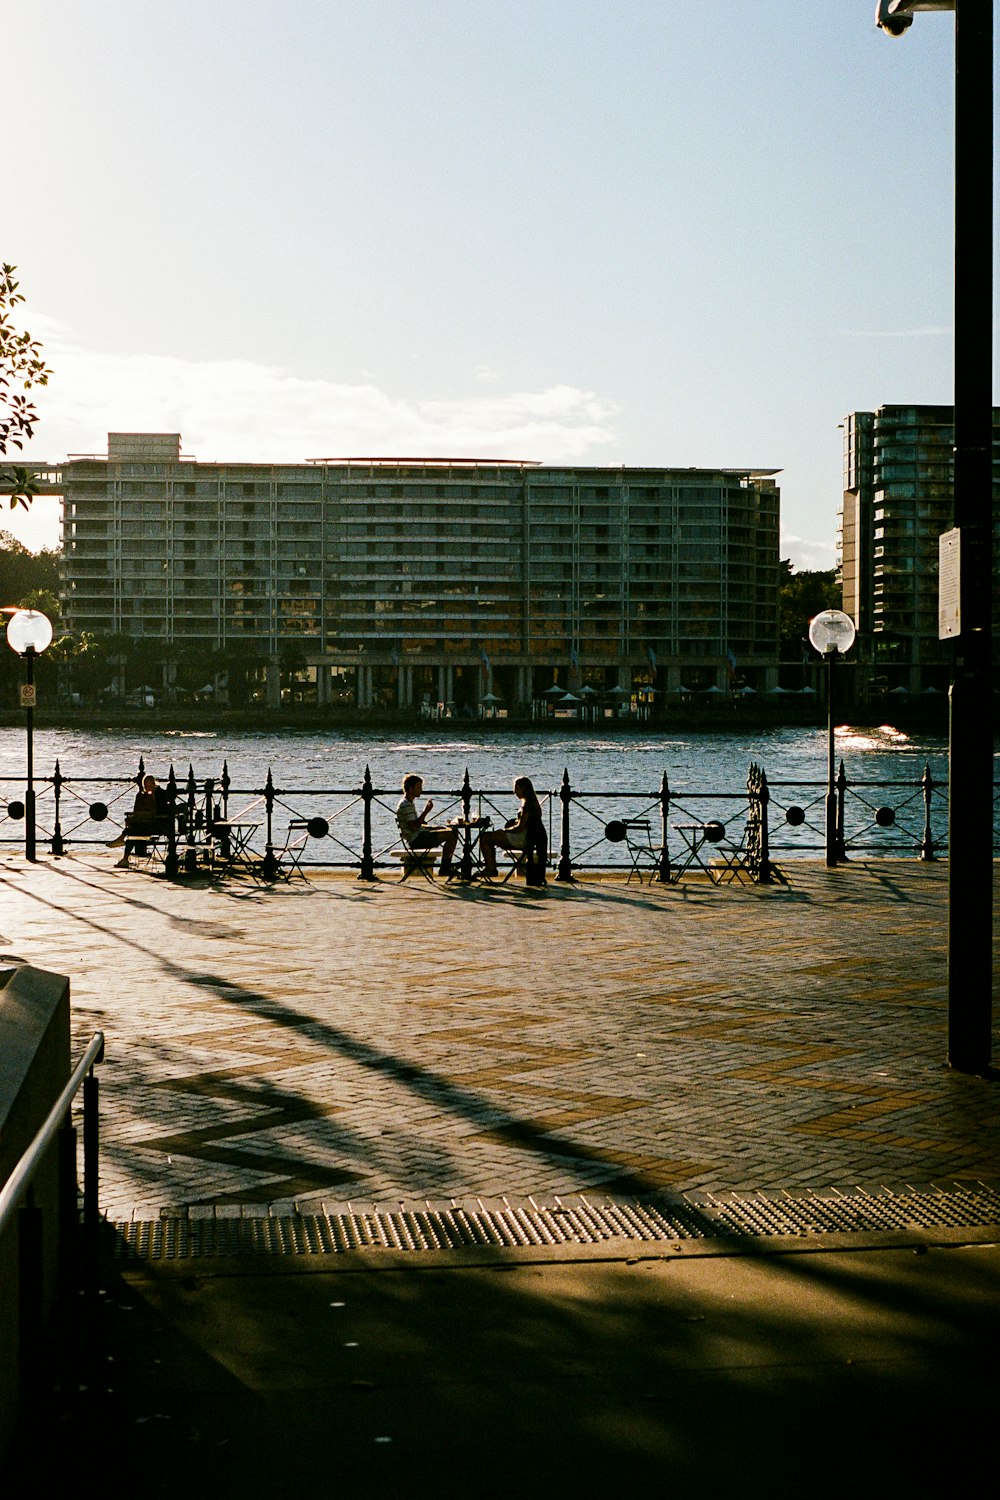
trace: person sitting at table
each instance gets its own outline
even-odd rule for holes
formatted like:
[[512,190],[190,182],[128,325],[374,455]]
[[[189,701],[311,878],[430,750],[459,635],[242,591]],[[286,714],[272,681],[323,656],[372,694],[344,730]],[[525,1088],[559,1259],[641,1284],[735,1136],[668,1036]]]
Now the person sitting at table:
[[403,841],[409,848],[417,850],[441,847],[441,858],[439,874],[446,876],[452,873],[452,861],[459,835],[459,829],[452,827],[426,827],[426,820],[434,805],[432,800],[428,799],[422,812],[418,812],[415,804],[423,790],[423,780],[417,773],[408,773],[403,779],[402,786],[404,795],[397,806],[395,815]]
[[166,791],[158,786],[155,777],[146,774],[136,795],[132,811],[126,815],[124,833],[112,845],[124,842],[123,857],[116,863],[116,868],[129,868],[129,857],[142,846],[131,837],[141,838],[143,846],[151,837],[169,832],[169,801]]
[[484,872],[488,878],[498,874],[496,851],[498,847],[511,852],[526,854],[539,853],[542,864],[542,879],[534,883],[544,883],[544,861],[547,848],[547,838],[541,806],[530,779],[523,776],[514,781],[513,791],[522,804],[516,817],[508,822],[503,830],[484,830],[480,838],[480,848],[483,858]]

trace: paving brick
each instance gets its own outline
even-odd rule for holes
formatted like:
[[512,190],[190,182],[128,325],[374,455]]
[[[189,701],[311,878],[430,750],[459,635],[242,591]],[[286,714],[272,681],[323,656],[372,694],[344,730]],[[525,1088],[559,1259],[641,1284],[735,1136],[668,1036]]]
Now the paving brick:
[[279,1204],[567,1193],[596,1186],[617,1192],[788,1189],[987,1176],[1000,1158],[1000,1105],[997,1084],[952,1073],[946,1066],[946,866],[857,862],[842,871],[802,862],[789,867],[787,886],[636,886],[609,878],[536,892],[362,884],[350,876],[324,876],[271,890],[199,877],[189,883],[112,872],[110,854],[26,864],[14,856],[0,860],[0,928],[8,954],[71,975],[77,1048],[100,1026],[108,1039],[102,1078],[102,1202],[115,1217],[155,1216],[163,1205],[255,1211]]

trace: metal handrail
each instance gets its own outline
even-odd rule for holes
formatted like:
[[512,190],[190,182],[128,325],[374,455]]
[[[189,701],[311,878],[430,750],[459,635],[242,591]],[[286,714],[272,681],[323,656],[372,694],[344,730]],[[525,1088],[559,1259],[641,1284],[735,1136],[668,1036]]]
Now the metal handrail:
[[104,1032],[96,1032],[79,1063],[32,1141],[15,1166],[7,1182],[0,1191],[0,1237],[5,1232],[23,1195],[55,1139],[58,1130],[62,1127],[66,1113],[90,1070],[104,1059]]
[[[98,1194],[99,1160],[98,1081],[92,1069],[104,1058],[104,1033],[97,1031],[39,1129],[0,1190],[0,1237],[16,1224],[16,1291],[6,1286],[4,1292],[15,1298],[18,1335],[19,1390],[22,1413],[29,1423],[37,1420],[42,1409],[45,1305],[44,1212],[35,1201],[34,1178],[53,1149],[57,1160],[56,1238],[55,1242],[56,1294],[60,1310],[57,1341],[63,1380],[72,1383],[77,1353],[77,1300],[82,1266],[83,1291],[92,1296],[97,1290],[100,1231]],[[72,1125],[71,1106],[82,1084],[84,1097],[84,1170],[82,1258],[77,1238],[78,1200],[76,1132]]]

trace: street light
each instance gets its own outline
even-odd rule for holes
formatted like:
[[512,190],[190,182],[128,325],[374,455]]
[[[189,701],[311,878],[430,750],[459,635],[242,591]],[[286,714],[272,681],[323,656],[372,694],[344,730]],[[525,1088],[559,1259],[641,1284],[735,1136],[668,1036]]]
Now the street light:
[[954,637],[950,695],[949,750],[949,806],[948,1059],[953,1067],[982,1075],[990,1068],[992,1020],[992,809],[993,803],[992,662],[991,658],[993,518],[992,491],[993,118],[993,0],[879,0],[876,23],[892,35],[901,35],[918,10],[955,10],[954,517],[949,549],[958,557],[957,598],[938,632],[941,638]]
[[855,623],[844,611],[829,609],[821,612],[810,621],[808,632],[810,643],[827,660],[828,760],[828,780],[826,802],[826,864],[832,866],[845,856],[842,839],[838,834],[835,758],[834,667],[835,659],[852,648],[856,637]]
[[7,644],[25,660],[25,680],[20,693],[21,706],[26,709],[27,753],[25,811],[25,856],[30,862],[36,859],[35,798],[33,786],[33,714],[36,700],[33,670],[35,657],[49,646],[53,637],[52,623],[44,613],[30,608],[15,611],[7,623]]

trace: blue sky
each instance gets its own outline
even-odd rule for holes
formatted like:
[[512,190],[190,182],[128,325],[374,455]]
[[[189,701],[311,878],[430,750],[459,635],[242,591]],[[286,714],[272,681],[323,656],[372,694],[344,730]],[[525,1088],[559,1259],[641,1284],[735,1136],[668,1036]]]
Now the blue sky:
[[[22,321],[44,340],[54,379],[40,396],[35,458],[103,450],[107,430],[180,430],[186,451],[204,460],[280,460],[370,454],[514,457],[572,463],[781,467],[784,550],[801,566],[831,566],[841,482],[840,422],[847,411],[892,402],[951,401],[953,20],[925,14],[896,42],[874,30],[874,0],[503,0],[45,0],[7,0],[3,25],[7,69],[20,88],[7,119],[0,257],[17,264],[28,301]],[[52,503],[27,520],[0,519],[33,545],[56,540]]]

